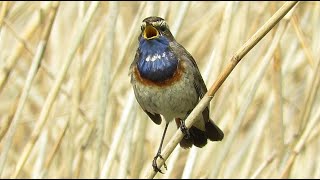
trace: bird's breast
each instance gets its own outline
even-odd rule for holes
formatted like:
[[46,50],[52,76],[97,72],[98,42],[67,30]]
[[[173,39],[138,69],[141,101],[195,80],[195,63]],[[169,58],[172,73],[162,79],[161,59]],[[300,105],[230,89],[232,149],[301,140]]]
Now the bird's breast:
[[[133,68],[133,75],[135,80],[144,85],[149,86],[166,87],[172,85],[177,82],[181,80],[182,78],[183,73],[185,72],[185,68],[181,62],[177,64],[179,65],[171,76],[167,76],[167,78],[162,78],[165,79],[161,81],[157,81],[151,80],[142,76],[141,72],[139,70],[138,66],[137,66]],[[164,77],[166,76],[161,76]]]
[[166,121],[171,121],[174,117],[185,118],[187,112],[194,108],[198,101],[199,97],[194,86],[195,82],[192,71],[188,70],[187,65],[184,61],[179,61],[178,67],[176,72],[171,78],[164,81],[159,82],[155,82],[142,78],[138,70],[137,66],[134,67],[132,72],[133,84],[133,88],[138,101],[142,108],[147,111],[151,113],[161,114],[165,117]]

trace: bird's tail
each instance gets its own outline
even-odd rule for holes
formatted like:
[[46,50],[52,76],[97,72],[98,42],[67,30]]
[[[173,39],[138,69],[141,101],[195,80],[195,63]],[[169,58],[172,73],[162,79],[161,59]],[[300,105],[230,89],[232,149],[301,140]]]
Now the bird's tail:
[[[180,142],[180,146],[183,148],[191,148],[193,144],[194,145],[197,147],[201,148],[207,144],[207,139],[211,140],[212,141],[220,141],[223,139],[224,135],[223,131],[211,120],[209,120],[209,121],[205,123],[205,131],[203,131],[198,128],[194,126],[193,125],[190,129],[189,127],[189,133],[190,135],[188,139],[186,134],[183,139]],[[180,119],[176,119],[176,123],[179,129],[180,125]]]

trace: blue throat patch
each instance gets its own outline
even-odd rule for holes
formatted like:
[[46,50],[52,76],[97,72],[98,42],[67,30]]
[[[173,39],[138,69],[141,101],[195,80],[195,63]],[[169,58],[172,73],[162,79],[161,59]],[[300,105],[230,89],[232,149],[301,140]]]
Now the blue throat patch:
[[157,82],[163,81],[171,78],[177,69],[178,61],[173,52],[169,48],[169,41],[165,37],[161,36],[151,40],[147,40],[143,38],[139,38],[139,51],[140,55],[137,64],[138,69],[142,77],[152,81]]

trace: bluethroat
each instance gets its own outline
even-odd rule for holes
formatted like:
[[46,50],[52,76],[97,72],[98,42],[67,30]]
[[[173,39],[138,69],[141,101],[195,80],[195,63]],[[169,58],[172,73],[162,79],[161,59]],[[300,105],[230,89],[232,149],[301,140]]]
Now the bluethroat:
[[157,153],[153,160],[152,164],[155,171],[161,172],[156,163],[157,158],[161,158],[161,150],[164,138],[170,121],[175,119],[177,126],[185,134],[179,145],[183,148],[189,148],[193,145],[200,148],[207,144],[207,139],[214,141],[221,141],[224,136],[223,132],[209,117],[209,106],[198,116],[196,121],[191,128],[187,129],[185,125],[184,121],[188,115],[194,108],[207,91],[207,89],[197,65],[194,59],[186,49],[175,40],[169,29],[168,25],[164,19],[152,16],[144,19],[141,26],[141,33],[138,38],[139,44],[135,57],[130,67],[131,84],[132,84],[137,102],[154,123],[160,125],[162,120],[161,115],[165,118],[166,123],[159,148]]

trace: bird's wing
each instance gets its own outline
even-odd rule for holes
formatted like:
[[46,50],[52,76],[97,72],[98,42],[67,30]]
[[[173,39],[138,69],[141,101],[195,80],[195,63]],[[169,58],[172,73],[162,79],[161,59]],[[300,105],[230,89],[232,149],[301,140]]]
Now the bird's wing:
[[[191,66],[195,67],[191,69],[193,69],[194,79],[195,77],[194,86],[199,97],[201,100],[206,93],[207,92],[207,88],[202,77],[199,69],[196,63],[196,62],[192,56],[183,46],[176,42],[174,42],[169,46],[172,48],[173,52],[177,52],[176,55],[177,56],[181,58],[179,59],[188,62]],[[202,114],[205,121],[209,121],[209,104],[204,110]]]
[[145,110],[144,110],[148,116],[149,116],[152,121],[158,125],[160,125],[162,120],[161,116],[158,114],[157,113],[153,114]]

